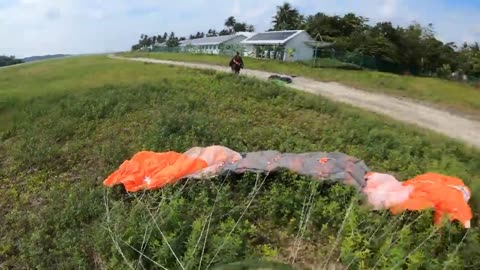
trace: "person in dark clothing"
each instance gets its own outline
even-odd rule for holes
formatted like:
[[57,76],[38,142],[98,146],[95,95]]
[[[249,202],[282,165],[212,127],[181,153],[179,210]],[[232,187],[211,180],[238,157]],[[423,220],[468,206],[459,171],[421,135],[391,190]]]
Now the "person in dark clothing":
[[229,64],[229,65],[234,73],[237,74],[239,74],[241,69],[244,67],[243,59],[242,58],[239,54],[239,52],[236,52],[236,54],[231,60]]

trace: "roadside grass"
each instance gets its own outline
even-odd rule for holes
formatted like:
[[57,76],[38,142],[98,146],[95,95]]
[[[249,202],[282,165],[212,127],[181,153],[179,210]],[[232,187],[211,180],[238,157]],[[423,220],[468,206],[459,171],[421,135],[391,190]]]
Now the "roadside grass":
[[[429,104],[455,112],[471,115],[472,117],[479,118],[480,114],[480,89],[469,85],[435,78],[428,78],[409,76],[402,76],[388,73],[364,70],[350,70],[330,68],[315,68],[303,63],[287,63],[271,60],[263,60],[251,58],[245,58],[245,68],[268,71],[289,75],[302,76],[323,81],[332,81],[341,83],[364,90],[408,98]],[[119,55],[130,57],[147,57],[151,58],[178,61],[199,62],[227,66],[230,58],[229,56],[176,53],[157,53],[137,52],[119,53]],[[333,66],[336,64],[327,62],[324,64]]]
[[[480,243],[478,227],[480,164],[478,160],[479,152],[442,136],[420,131],[377,115],[269,83],[205,70],[193,70],[163,65],[147,65],[97,57],[51,61],[47,67],[31,66],[16,70],[9,85],[0,87],[3,97],[15,97],[8,102],[9,126],[0,135],[0,174],[0,269],[106,269],[157,268],[180,269],[179,262],[187,269],[204,269],[209,266],[249,259],[274,260],[305,267],[337,262],[355,269],[366,268],[389,269],[397,263],[411,268],[438,269],[448,262],[448,269],[480,269]],[[432,215],[429,211],[392,216],[387,212],[374,212],[365,207],[353,188],[316,181],[287,172],[259,176],[252,174],[198,181],[183,181],[161,190],[127,194],[122,187],[106,188],[101,182],[126,159],[141,150],[164,151],[184,151],[194,146],[206,146],[218,143],[240,152],[273,149],[285,152],[340,151],[364,160],[372,170],[392,173],[402,180],[430,170],[457,176],[469,184],[473,191],[472,205],[475,210],[474,228],[467,233],[456,224],[449,224],[443,228],[440,237],[432,225]],[[13,87],[25,79],[30,87]]]

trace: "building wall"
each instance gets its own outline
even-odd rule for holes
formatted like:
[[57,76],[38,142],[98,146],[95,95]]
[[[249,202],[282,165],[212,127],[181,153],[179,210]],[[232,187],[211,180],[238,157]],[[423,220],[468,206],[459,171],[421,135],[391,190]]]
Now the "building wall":
[[288,59],[287,55],[285,61],[297,61],[308,60],[313,59],[313,48],[307,46],[304,42],[312,39],[311,38],[306,32],[302,32],[290,40],[285,44],[286,49],[291,48],[295,49],[293,59]]

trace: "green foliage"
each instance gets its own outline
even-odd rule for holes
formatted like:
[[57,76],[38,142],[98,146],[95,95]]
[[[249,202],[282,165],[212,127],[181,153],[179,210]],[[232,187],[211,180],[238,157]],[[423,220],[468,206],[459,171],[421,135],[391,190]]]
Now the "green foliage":
[[292,7],[287,1],[280,6],[277,6],[277,10],[273,18],[272,22],[274,31],[285,30],[298,30],[302,25],[304,21],[304,18],[297,9]]
[[[172,67],[116,61],[103,58],[78,58],[61,60],[21,69],[9,74],[22,81],[24,73],[29,73],[31,92],[19,91],[25,95],[33,92],[33,98],[11,99],[2,114],[8,112],[12,117],[1,143],[0,170],[0,269],[104,269],[157,268],[179,269],[180,262],[186,269],[203,269],[246,260],[274,260],[305,268],[338,262],[353,269],[387,269],[396,264],[413,269],[438,269],[448,262],[448,269],[480,269],[480,247],[477,215],[468,235],[458,224],[448,224],[437,233],[432,226],[432,215],[429,211],[392,216],[387,212],[376,212],[366,208],[353,188],[283,172],[268,175],[244,174],[206,180],[182,181],[160,190],[127,194],[121,186],[106,189],[101,182],[126,159],[141,150],[166,151],[184,151],[193,146],[220,144],[239,151],[274,149],[287,152],[341,151],[365,160],[373,170],[395,173],[401,180],[429,170],[456,175],[467,181],[473,190],[472,204],[476,214],[480,207],[477,196],[480,167],[477,161],[478,152],[440,136],[418,131],[376,115],[333,103],[321,98],[263,82],[231,75]],[[60,84],[75,92],[66,94],[43,80],[65,76]],[[38,90],[48,86],[50,94],[39,95]],[[89,72],[95,72],[97,81],[93,85]],[[141,78],[146,75],[156,77],[151,79]],[[6,92],[2,85],[0,93]]]
[[24,61],[20,59],[17,59],[13,56],[4,56],[0,55],[0,67],[6,66],[13,65],[21,63],[25,62]]
[[444,64],[439,68],[438,68],[437,72],[439,77],[446,78],[447,78],[451,75],[452,71],[450,65],[448,64]]

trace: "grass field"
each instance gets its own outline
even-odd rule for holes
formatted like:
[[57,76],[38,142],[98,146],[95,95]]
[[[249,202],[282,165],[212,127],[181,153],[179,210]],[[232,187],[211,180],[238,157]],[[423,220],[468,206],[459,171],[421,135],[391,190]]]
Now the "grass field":
[[[477,118],[480,114],[480,89],[469,85],[432,78],[424,78],[409,76],[401,76],[389,73],[361,70],[363,71],[326,68],[313,68],[302,63],[287,63],[269,60],[262,60],[251,58],[245,58],[245,67],[251,69],[263,70],[291,75],[303,76],[324,81],[334,81],[365,90],[384,93],[409,98],[427,103],[456,112],[470,115]],[[132,53],[122,53],[123,56],[136,57],[146,57],[160,59],[180,61],[198,62],[222,65],[227,65],[231,57],[225,56],[172,53],[153,53],[136,52]]]
[[[478,161],[479,152],[440,136],[406,126],[373,114],[269,83],[209,71],[114,60],[99,56],[65,59],[0,70],[0,91],[2,128],[0,135],[0,268],[11,269],[152,269],[180,269],[179,262],[187,269],[204,269],[208,266],[243,260],[257,259],[274,260],[305,267],[320,266],[328,260],[354,269],[388,269],[397,264],[416,269],[441,269],[448,262],[447,269],[480,269],[480,242],[478,224],[480,165]],[[455,175],[465,180],[473,188],[474,228],[465,233],[456,223],[442,227],[441,236],[432,225],[432,215],[430,211],[393,216],[386,212],[373,212],[365,207],[352,188],[321,182],[289,173],[276,173],[267,177],[250,174],[206,181],[182,182],[158,191],[134,194],[126,194],[122,187],[106,188],[101,182],[126,159],[141,150],[164,151],[184,151],[193,146],[220,144],[240,152],[271,149],[288,152],[340,151],[362,159],[375,171],[394,173],[401,180],[429,171]]]

